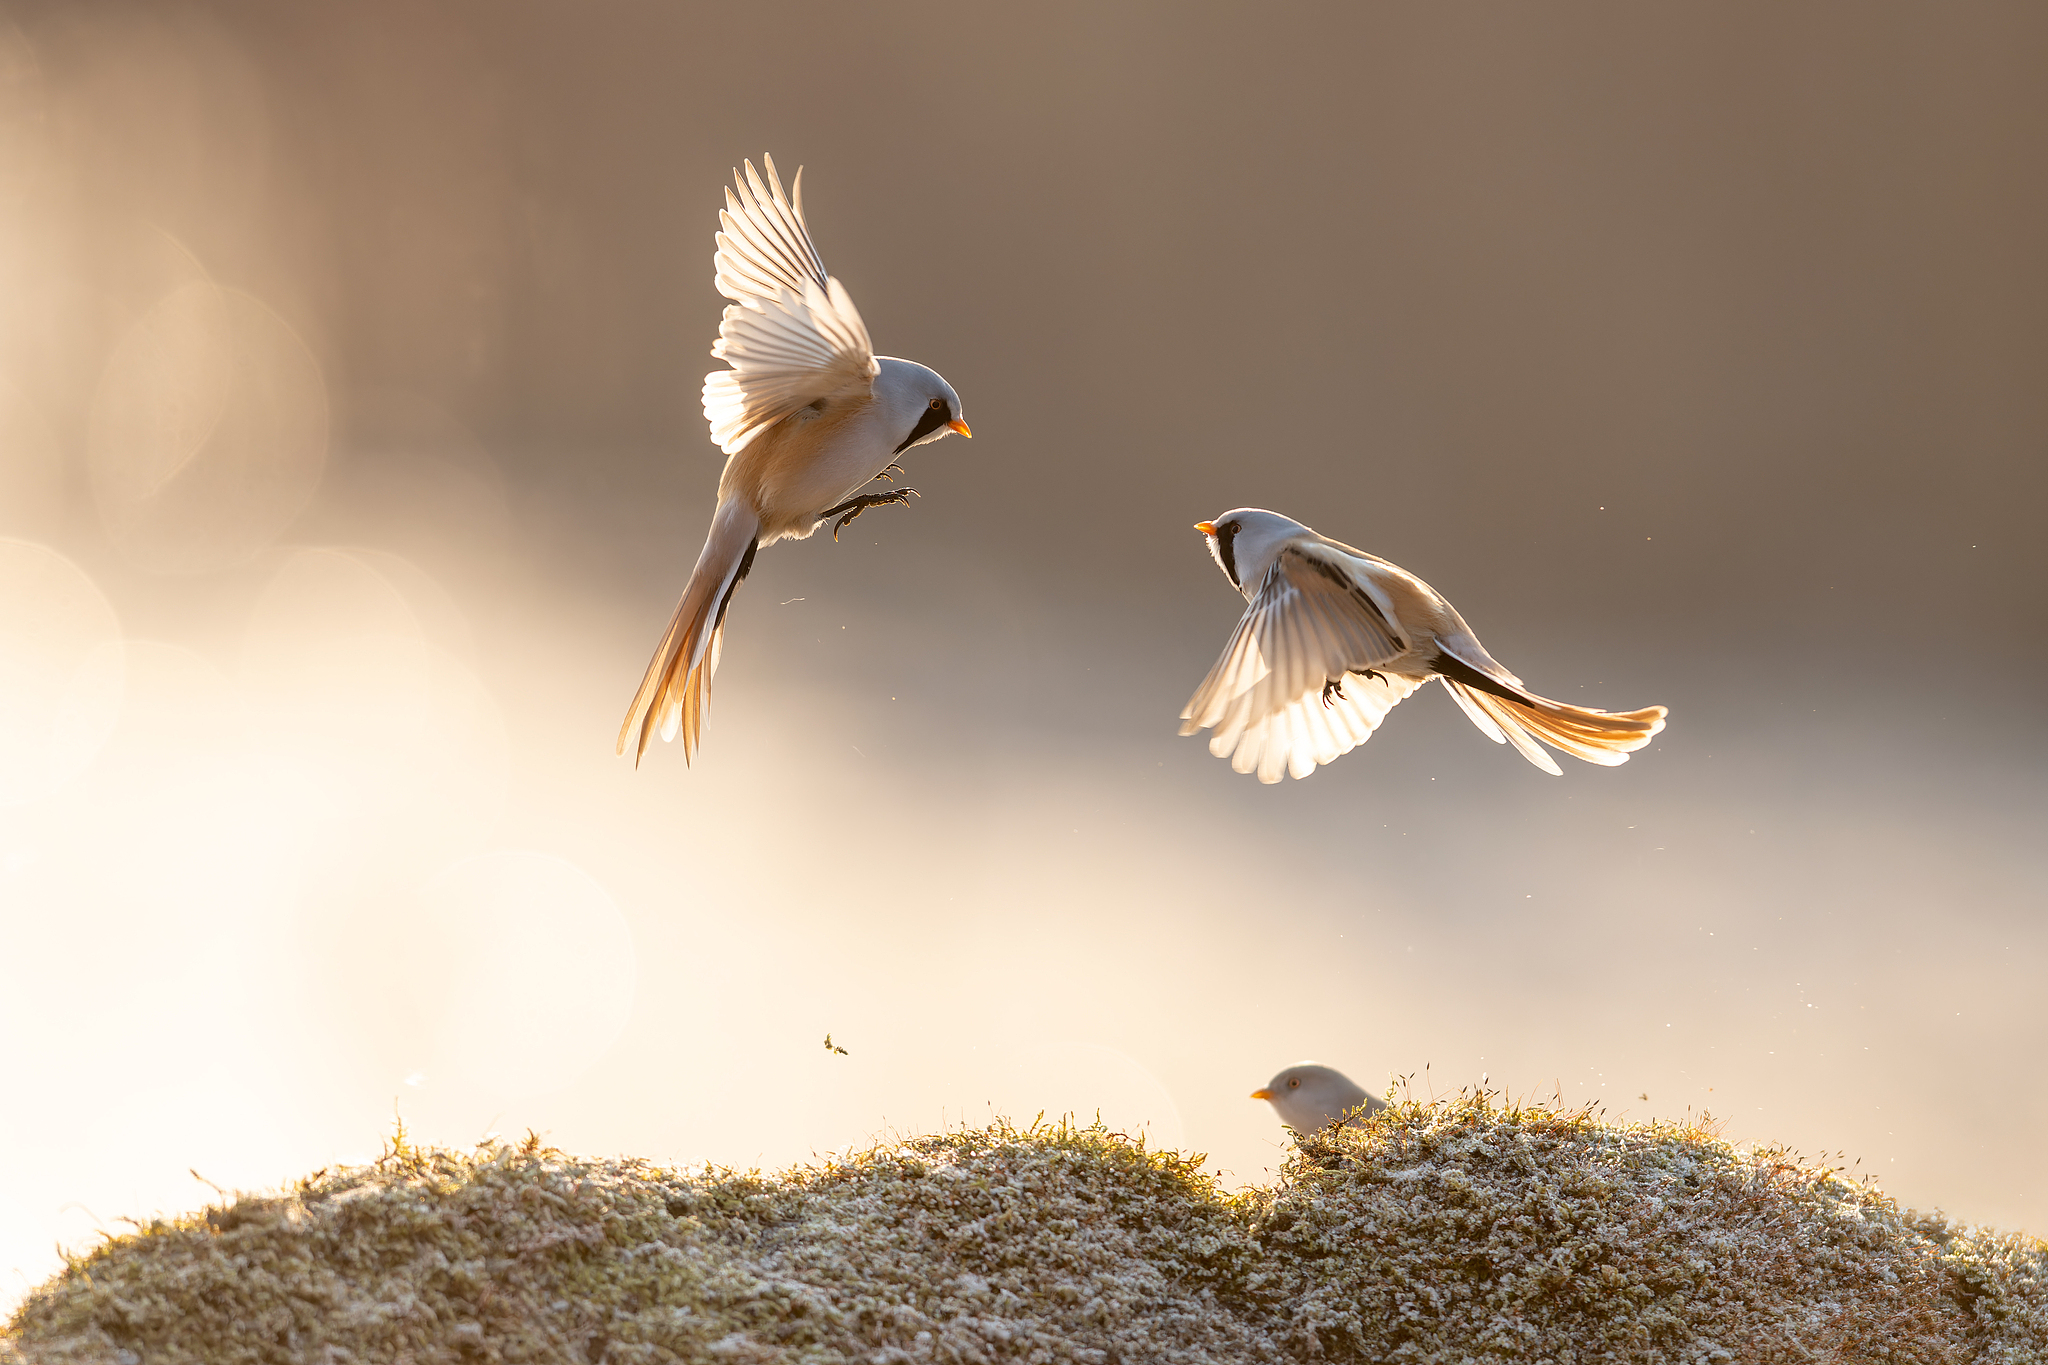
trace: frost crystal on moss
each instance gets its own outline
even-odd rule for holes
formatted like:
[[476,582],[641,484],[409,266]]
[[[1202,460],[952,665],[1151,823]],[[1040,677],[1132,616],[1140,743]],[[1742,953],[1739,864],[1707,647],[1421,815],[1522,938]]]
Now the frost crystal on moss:
[[370,1167],[318,1173],[279,1195],[245,1198],[111,1240],[32,1293],[0,1341],[0,1362],[242,1365],[246,1362],[1183,1362],[1291,1360],[1453,1362],[2037,1361],[2048,1358],[2048,1244],[1915,1218],[1869,1187],[1771,1150],[1740,1153],[1699,1127],[1609,1125],[1586,1113],[1502,1106],[1488,1095],[1395,1105],[1361,1127],[1306,1138],[1271,1188],[1226,1194],[1191,1156],[1153,1151],[1100,1127],[996,1125],[904,1141],[775,1176],[577,1159],[532,1142],[460,1153],[395,1144]]

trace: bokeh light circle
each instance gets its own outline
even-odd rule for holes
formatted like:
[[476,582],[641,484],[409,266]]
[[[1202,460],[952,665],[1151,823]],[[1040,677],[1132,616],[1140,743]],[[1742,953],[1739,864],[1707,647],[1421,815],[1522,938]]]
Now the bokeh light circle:
[[0,374],[0,530],[36,537],[63,523],[65,473],[63,451],[54,430],[20,388]]
[[251,610],[236,680],[247,707],[251,750],[269,773],[280,803],[298,810],[308,836],[303,852],[318,869],[322,896],[344,898],[375,884],[413,885],[453,857],[483,848],[504,804],[509,760],[503,722],[496,703],[475,673],[440,641],[469,633],[459,609],[430,577],[400,558],[379,551],[305,548],[285,556]]
[[284,321],[252,297],[200,279],[173,290],[139,319],[113,350],[92,402],[87,445],[92,486],[108,533],[130,560],[164,572],[202,572],[242,563],[276,539],[312,499],[326,459],[330,422],[327,390],[317,359]]
[[110,738],[121,709],[125,669],[119,624],[111,605],[84,571],[53,549],[30,542],[0,538],[0,809],[37,800],[80,776]]

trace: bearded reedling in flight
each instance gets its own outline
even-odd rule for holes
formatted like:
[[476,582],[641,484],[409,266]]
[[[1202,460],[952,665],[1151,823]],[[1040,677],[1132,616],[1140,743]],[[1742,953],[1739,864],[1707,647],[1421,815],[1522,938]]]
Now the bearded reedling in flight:
[[1209,750],[1218,757],[1232,756],[1232,769],[1274,784],[1284,773],[1300,778],[1366,741],[1392,707],[1433,678],[1439,680],[1483,734],[1513,746],[1536,767],[1557,776],[1562,772],[1536,739],[1592,764],[1618,766],[1662,730],[1667,712],[1661,705],[1619,714],[1578,707],[1537,696],[1488,654],[1453,606],[1421,580],[1385,560],[1319,535],[1309,527],[1273,512],[1248,507],[1196,524],[1216,561],[1249,603],[1223,654],[1183,711],[1183,736],[1214,726]]
[[786,199],[771,158],[765,157],[766,182],[749,161],[728,192],[714,259],[716,286],[729,300],[712,353],[732,367],[706,376],[702,402],[712,438],[727,455],[711,527],[683,595],[622,726],[617,748],[622,755],[632,740],[637,764],[657,732],[666,741],[681,735],[687,762],[699,744],[727,608],[759,549],[782,539],[803,539],[835,517],[834,535],[870,507],[903,503],[916,491],[906,488],[862,496],[858,490],[901,469],[894,462],[906,451],[954,432],[971,437],[959,396],[943,377],[916,362],[875,355],[867,332],[844,286],[828,274],[806,228],[801,196],[801,168]]

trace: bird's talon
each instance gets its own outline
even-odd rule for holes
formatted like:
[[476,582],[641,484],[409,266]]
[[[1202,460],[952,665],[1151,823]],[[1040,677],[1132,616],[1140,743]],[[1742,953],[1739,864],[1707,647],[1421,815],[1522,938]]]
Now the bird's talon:
[[1344,697],[1342,678],[1327,680],[1322,687],[1321,701],[1324,708],[1331,708],[1333,704],[1333,696],[1340,699]]
[[835,543],[839,538],[839,533],[862,513],[872,507],[887,505],[904,505],[909,497],[921,497],[917,490],[905,488],[892,490],[886,493],[859,496],[817,514],[820,522],[839,516],[833,531]]

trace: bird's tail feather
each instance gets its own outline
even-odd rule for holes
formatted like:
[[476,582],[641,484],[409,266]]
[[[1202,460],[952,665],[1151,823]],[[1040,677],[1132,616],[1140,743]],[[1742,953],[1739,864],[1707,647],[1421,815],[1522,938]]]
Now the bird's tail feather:
[[623,754],[637,727],[636,767],[657,730],[665,741],[682,733],[687,764],[699,744],[712,681],[721,653],[723,620],[733,592],[749,571],[757,546],[760,523],[756,515],[735,499],[720,504],[696,565],[669,626],[650,663],[618,736],[617,752]]
[[1444,676],[1443,683],[1478,728],[1498,742],[1509,742],[1534,765],[1554,775],[1562,775],[1554,760],[1535,743],[1537,739],[1582,760],[1604,766],[1616,766],[1626,762],[1630,753],[1646,745],[1664,726],[1667,709],[1657,705],[1625,713],[1612,713],[1560,703],[1525,692],[1518,696],[1502,695],[1506,690],[1484,690]]

